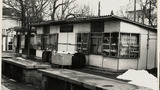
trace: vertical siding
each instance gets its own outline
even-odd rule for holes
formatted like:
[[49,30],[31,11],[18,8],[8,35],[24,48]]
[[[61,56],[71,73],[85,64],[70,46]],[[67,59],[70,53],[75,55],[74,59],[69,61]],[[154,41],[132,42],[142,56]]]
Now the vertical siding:
[[148,34],[148,30],[150,30],[150,34],[152,35],[156,35],[157,34],[153,31],[149,29],[144,28],[133,24],[121,21],[120,24],[120,32],[133,33],[139,33],[144,34]]
[[88,65],[89,65],[89,55],[85,55],[86,59],[86,60],[85,64]]
[[156,36],[151,36],[150,34],[149,38],[150,36],[149,45],[148,58],[147,69],[151,69],[155,67],[156,59],[156,52],[157,48],[156,45],[157,39],[156,41]]
[[147,34],[147,30],[146,32],[145,30],[140,28],[139,26],[135,25],[125,22],[121,21],[120,26],[120,30],[121,32],[132,33],[140,33],[140,32],[144,34]]
[[2,46],[3,49],[1,50],[5,51],[6,49],[6,37],[2,37],[2,41],[3,47]]
[[137,63],[138,59],[119,59],[119,70],[123,70],[132,69],[137,69]]
[[85,33],[90,32],[90,23],[82,23],[78,24],[74,24],[73,30],[74,28],[74,33]]
[[104,57],[103,62],[103,67],[106,68],[111,69],[116,71],[117,70],[118,60],[119,59],[115,58]]
[[[76,42],[76,34],[74,33],[59,33],[58,43],[61,43],[59,44],[58,45],[58,51],[63,51],[72,52],[76,51],[76,44],[75,46]],[[67,44],[71,44],[72,45],[67,45]]]
[[104,24],[104,32],[119,32],[120,28],[120,21],[106,21]]
[[[67,33],[59,33],[58,38],[58,43],[65,43],[66,44],[67,42]],[[58,51],[67,51],[67,45],[60,44],[58,44]]]
[[50,34],[59,33],[60,31],[60,26],[58,25],[56,26],[50,26]]
[[43,34],[43,27],[37,27],[37,34]]
[[146,62],[147,48],[147,35],[145,35],[141,34],[140,37],[140,56],[138,64],[138,69],[145,69],[146,67]]
[[89,65],[93,66],[102,67],[102,62],[103,56],[101,55],[89,55]]
[[68,51],[70,52],[72,52],[76,51],[76,41],[77,43],[76,38],[76,34],[74,33],[68,33],[68,43],[72,44],[70,45],[68,45]]

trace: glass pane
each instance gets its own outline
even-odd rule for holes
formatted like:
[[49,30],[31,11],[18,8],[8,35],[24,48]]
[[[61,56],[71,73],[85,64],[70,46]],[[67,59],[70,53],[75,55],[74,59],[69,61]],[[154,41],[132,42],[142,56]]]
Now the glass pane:
[[129,50],[130,38],[130,34],[121,34],[120,47],[120,57],[129,57]]
[[102,54],[102,38],[99,38],[98,41],[98,54]]
[[110,54],[110,39],[111,41],[110,37],[110,33],[104,33],[103,36],[103,55],[105,56],[109,56]]
[[110,56],[115,57],[119,56],[118,55],[118,33],[111,33],[111,41],[110,52]]
[[50,35],[50,39],[49,37],[50,44],[49,49],[53,50],[57,50],[57,43],[58,45],[57,41],[58,43],[57,34],[54,34]]
[[131,34],[131,38],[130,49],[130,57],[134,58],[139,57],[139,35],[137,34]]
[[77,42],[81,42],[81,33],[78,33],[77,36]]
[[57,38],[56,34],[50,35],[50,39],[49,37],[50,41],[49,39],[50,43],[50,44],[55,45],[57,44]]
[[83,43],[87,43],[88,41],[88,34],[87,33],[83,33],[82,36]]
[[91,38],[91,53],[93,54],[97,54],[97,47],[98,41],[97,43],[97,38]]
[[118,33],[111,33],[111,44],[118,44]]
[[40,49],[41,49],[42,43],[41,39],[41,35],[37,35],[36,38],[37,44],[37,48]]
[[85,54],[88,54],[88,42],[89,44],[88,40],[89,34],[87,33],[78,33],[77,36],[77,48],[78,52],[79,50],[83,50],[81,51]]

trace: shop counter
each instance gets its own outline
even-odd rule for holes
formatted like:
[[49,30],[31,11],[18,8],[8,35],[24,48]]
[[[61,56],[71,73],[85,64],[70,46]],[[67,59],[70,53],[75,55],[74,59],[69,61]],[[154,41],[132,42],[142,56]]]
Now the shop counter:
[[125,82],[120,81],[112,79],[99,76],[85,73],[80,72],[72,70],[64,69],[50,69],[42,70],[42,69],[38,71],[42,73],[43,80],[42,78],[42,90],[150,90],[150,89],[143,87],[138,86],[129,84]]
[[29,60],[23,59],[22,58],[20,59],[4,58],[2,58],[2,74],[8,77],[16,80],[17,81],[27,83],[32,83],[36,84],[41,82],[42,75],[40,75],[42,74],[36,71],[39,69],[44,69],[51,68],[51,66],[50,65],[37,62]]

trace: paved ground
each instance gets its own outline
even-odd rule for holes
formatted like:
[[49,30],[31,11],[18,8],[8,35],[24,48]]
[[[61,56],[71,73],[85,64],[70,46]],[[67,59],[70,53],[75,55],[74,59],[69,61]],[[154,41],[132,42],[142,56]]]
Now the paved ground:
[[1,83],[1,84],[5,86],[6,88],[3,88],[2,90],[5,89],[3,90],[8,90],[6,89],[7,87],[8,89],[9,90],[40,90],[40,87],[29,84],[25,84],[23,83],[17,82],[14,80],[4,76],[2,76]]
[[[21,83],[17,82],[14,80],[4,76],[2,76],[2,82],[1,80],[2,85],[3,85],[11,90],[41,90],[41,87],[40,86],[36,86],[34,85]],[[79,69],[71,69],[74,70],[87,73],[101,76],[114,79],[119,80],[116,77],[121,74],[123,73],[120,73],[108,72],[104,71],[106,72],[102,71],[88,68],[83,68]],[[10,52],[4,52],[2,55],[6,57],[7,56],[11,57],[18,56],[14,53]],[[152,72],[155,76],[156,74],[155,70],[154,72],[152,71]],[[122,81],[129,82],[125,80],[120,80],[121,81]],[[5,88],[4,90],[6,90]]]
[[5,86],[1,84],[1,90],[9,90],[9,89],[5,87]]

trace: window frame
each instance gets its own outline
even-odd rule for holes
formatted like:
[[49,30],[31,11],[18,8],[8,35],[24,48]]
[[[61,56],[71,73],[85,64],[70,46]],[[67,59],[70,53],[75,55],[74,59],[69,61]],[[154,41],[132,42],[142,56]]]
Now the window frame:
[[[102,45],[103,45],[103,33],[102,32],[92,32],[92,33],[90,33],[90,54],[94,54],[94,55],[102,55],[104,53],[102,52]],[[92,39],[96,39],[96,41],[97,43],[96,43],[96,52],[94,53],[92,49],[92,46],[94,46],[92,45]],[[98,48],[101,47],[100,49],[100,52],[98,52]],[[101,46],[100,45],[99,41],[101,41]],[[94,35],[94,34],[100,34],[100,35]],[[92,36],[93,35],[93,36]],[[101,40],[100,40],[101,39]]]
[[[88,53],[89,55],[89,47],[90,49],[89,45],[90,43],[89,36],[90,38],[90,33],[77,33],[77,51],[81,50],[81,52],[87,55]],[[87,34],[86,42],[84,44],[83,42],[84,34]],[[87,47],[84,46],[85,44],[86,46]],[[79,41],[79,39],[80,39],[80,40]]]
[[[108,50],[109,54],[110,55],[104,55],[107,53],[103,52],[103,55],[105,57],[111,57],[125,59],[136,59],[140,58],[140,34],[136,33],[131,33],[117,32],[113,32],[105,33],[104,31],[103,36],[103,41],[105,37],[104,38],[104,34],[110,34],[109,37],[111,37],[111,34],[114,33],[118,33],[118,36],[116,37],[118,41],[117,43],[118,47],[116,48],[118,48],[117,53],[119,55],[115,56],[111,56],[110,52],[111,54],[110,50],[111,52],[111,44],[112,40],[110,38],[110,42],[108,44],[104,43],[104,40],[103,43],[103,50],[104,52],[104,46],[105,44],[108,45],[109,49],[108,47],[109,52]],[[122,39],[121,41],[122,37],[122,34],[128,34],[129,38],[128,51],[128,55],[129,56],[125,57],[120,56],[122,47]],[[132,35],[136,35],[134,36],[137,41],[137,45],[135,42],[135,45],[131,45],[130,42],[131,44],[131,39]],[[132,48],[130,47],[135,47],[136,48],[137,46],[137,49],[134,49],[138,51],[131,51]],[[137,53],[137,57],[136,55],[135,53],[132,57],[130,54],[132,52]]]
[[60,28],[60,33],[73,32],[73,25],[71,24],[67,25],[61,25]]

